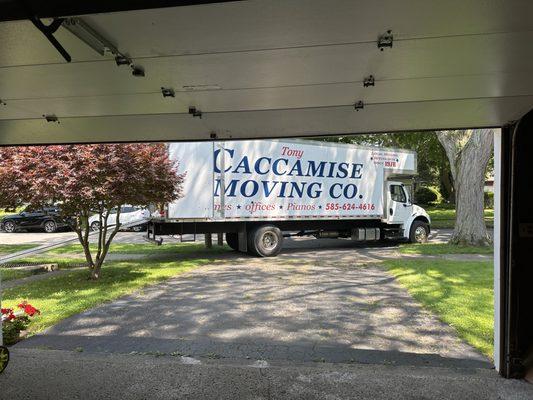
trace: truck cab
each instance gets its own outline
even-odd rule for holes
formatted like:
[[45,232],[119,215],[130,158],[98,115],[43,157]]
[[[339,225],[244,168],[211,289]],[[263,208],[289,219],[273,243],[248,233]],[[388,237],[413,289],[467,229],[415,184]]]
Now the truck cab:
[[392,226],[397,225],[400,227],[404,238],[413,243],[422,243],[427,241],[430,231],[430,218],[428,214],[422,207],[418,206],[413,203],[413,195],[412,184],[398,180],[388,180],[386,187],[387,194],[386,196],[387,202],[385,223]]

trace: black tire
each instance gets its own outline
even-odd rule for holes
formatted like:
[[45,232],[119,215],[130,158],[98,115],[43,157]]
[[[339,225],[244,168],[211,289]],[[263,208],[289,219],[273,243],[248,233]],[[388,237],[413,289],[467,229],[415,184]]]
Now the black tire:
[[271,225],[263,225],[252,230],[248,236],[248,250],[250,253],[260,257],[272,257],[278,255],[281,250],[283,243],[283,236],[281,231],[278,227]]
[[147,225],[138,225],[133,227],[132,226],[132,231],[135,232],[140,232],[145,231],[147,227],[145,226]]
[[226,242],[230,248],[236,251],[239,251],[239,246],[238,233],[233,232],[229,232],[225,234]]
[[55,233],[57,230],[57,225],[54,220],[49,220],[44,222],[43,227],[46,233]]
[[3,230],[7,233],[14,233],[16,230],[16,224],[12,221],[5,221],[3,225]]
[[95,221],[92,223],[91,223],[90,227],[92,231],[96,231],[99,230],[99,224],[100,226],[99,222]]
[[9,362],[10,356],[8,348],[4,346],[0,346],[0,373],[2,373],[5,369],[7,366]]
[[429,225],[422,221],[418,220],[413,222],[410,229],[409,238],[409,243],[423,243],[427,242],[429,234]]

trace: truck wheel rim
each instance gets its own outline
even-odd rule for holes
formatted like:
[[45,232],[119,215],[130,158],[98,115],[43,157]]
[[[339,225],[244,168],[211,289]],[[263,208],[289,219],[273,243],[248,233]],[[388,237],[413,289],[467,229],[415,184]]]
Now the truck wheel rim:
[[263,236],[262,239],[262,243],[263,247],[267,250],[270,250],[276,247],[278,243],[278,241],[277,237],[274,233],[270,232],[266,232]]
[[95,222],[91,224],[91,228],[93,231],[97,231],[99,228],[99,223],[97,222]]
[[424,227],[420,226],[415,229],[415,238],[416,242],[421,243],[425,242],[427,238],[427,233]]
[[8,233],[12,233],[15,229],[15,225],[11,222],[8,222],[4,224],[4,230]]
[[48,232],[49,233],[54,231],[55,229],[55,224],[52,222],[47,222],[44,227],[46,232]]

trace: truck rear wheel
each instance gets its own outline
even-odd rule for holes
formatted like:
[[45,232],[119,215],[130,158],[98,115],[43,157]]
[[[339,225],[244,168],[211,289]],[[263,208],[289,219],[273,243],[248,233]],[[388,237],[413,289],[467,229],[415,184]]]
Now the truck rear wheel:
[[266,225],[255,228],[251,231],[248,237],[248,249],[253,254],[262,257],[272,257],[277,255],[281,250],[283,242],[283,236],[281,230],[275,226],[271,225]]
[[409,240],[412,243],[423,243],[427,242],[429,234],[429,227],[427,223],[418,220],[413,222],[410,229]]
[[226,240],[226,242],[230,248],[238,252],[239,248],[238,233],[233,232],[229,232],[225,234]]

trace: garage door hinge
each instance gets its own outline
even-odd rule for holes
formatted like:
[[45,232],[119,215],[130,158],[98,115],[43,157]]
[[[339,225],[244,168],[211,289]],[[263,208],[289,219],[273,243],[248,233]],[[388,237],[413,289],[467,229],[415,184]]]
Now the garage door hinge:
[[46,114],[48,115],[43,115],[43,119],[44,117],[47,122],[49,122],[60,123],[59,119],[56,115],[52,114]]
[[194,117],[202,118],[202,111],[193,106],[192,105],[189,109],[188,113]]
[[375,80],[373,76],[374,75],[369,75],[368,77],[364,78],[363,85],[364,87],[375,86]]
[[382,34],[378,37],[377,46],[382,52],[385,47],[387,47],[392,48],[393,44],[393,35],[391,30],[386,31],[388,32]]

